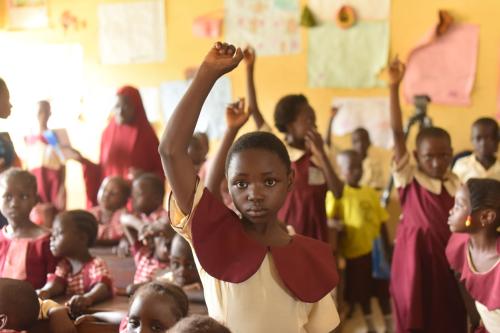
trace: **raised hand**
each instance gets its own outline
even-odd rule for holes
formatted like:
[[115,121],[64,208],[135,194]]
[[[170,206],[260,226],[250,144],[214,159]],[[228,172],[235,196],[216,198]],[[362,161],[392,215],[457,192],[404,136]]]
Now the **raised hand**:
[[206,71],[218,77],[223,75],[231,71],[238,66],[238,65],[243,58],[243,53],[241,49],[234,46],[230,44],[220,42],[216,42],[214,46],[210,50],[206,56],[201,66],[200,65],[200,70]]
[[322,139],[320,134],[314,129],[308,131],[305,138],[307,148],[314,156],[321,157],[324,155],[323,143],[323,139]]
[[256,53],[254,48],[250,46],[247,46],[243,51],[244,58],[245,64],[246,62],[247,67],[253,67],[255,63],[256,57]]
[[399,84],[402,80],[404,76],[405,70],[405,64],[401,62],[397,56],[390,62],[388,69],[389,75],[389,81],[391,85],[395,85]]
[[226,121],[228,128],[238,130],[248,121],[250,114],[245,111],[245,101],[242,97],[236,102],[232,103],[227,106],[226,111]]

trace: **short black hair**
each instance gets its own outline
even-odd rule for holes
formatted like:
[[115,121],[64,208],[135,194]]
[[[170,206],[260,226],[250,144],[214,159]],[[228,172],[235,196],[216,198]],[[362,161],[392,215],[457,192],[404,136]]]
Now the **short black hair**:
[[177,321],[187,316],[189,311],[189,301],[187,296],[185,292],[179,287],[171,283],[165,281],[159,280],[155,280],[144,285],[139,288],[133,295],[130,301],[131,304],[139,295],[148,294],[152,294],[165,296],[169,298],[173,303],[171,307],[172,314],[176,317]]
[[425,139],[432,138],[443,139],[447,140],[450,145],[451,145],[451,138],[449,134],[445,129],[438,127],[428,127],[421,129],[418,133],[416,139],[416,143],[417,149]]
[[143,173],[135,179],[134,179],[133,183],[145,181],[149,183],[152,187],[156,194],[163,200],[163,199],[165,195],[165,186],[163,180],[157,175],[153,173],[147,172]]
[[[469,191],[470,195],[471,210],[474,212],[475,211],[488,208],[498,211],[500,210],[500,181],[494,179],[486,178],[482,179],[476,178],[472,178],[466,181],[466,185]],[[500,215],[496,218],[499,219]]]
[[35,176],[31,173],[28,171],[20,169],[22,168],[12,167],[14,168],[10,168],[2,173],[0,179],[2,182],[6,182],[10,180],[8,179],[15,178],[20,178],[27,183],[25,184],[30,187],[34,192],[35,193],[37,193],[37,181]]
[[34,288],[29,282],[7,278],[0,278],[0,314],[6,314],[8,318],[7,326],[6,328],[20,331],[29,329],[38,319],[38,315],[40,310],[40,306],[37,295]]
[[285,133],[287,132],[287,125],[291,123],[296,119],[299,109],[300,104],[308,103],[307,98],[301,94],[292,95],[287,95],[281,98],[278,102],[275,108],[274,115],[275,126],[280,132]]
[[244,135],[234,142],[229,151],[226,160],[225,166],[226,174],[232,158],[236,154],[249,149],[262,149],[276,154],[285,166],[288,172],[291,170],[291,162],[286,147],[281,141],[281,140],[271,133],[258,131],[260,132],[252,132]]
[[472,124],[472,128],[476,126],[486,126],[490,127],[493,131],[494,135],[498,140],[499,136],[499,126],[496,120],[492,118],[488,117],[483,117],[478,119]]
[[106,185],[113,181],[117,182],[124,196],[124,200],[123,205],[125,205],[126,204],[131,193],[131,186],[129,181],[120,176],[108,176],[102,181],[101,186],[101,187],[106,184]]
[[174,333],[231,333],[229,329],[212,318],[208,316],[204,315],[195,314],[181,320],[173,327],[168,331]]
[[97,237],[98,229],[98,224],[97,220],[94,215],[84,210],[70,210],[59,214],[61,219],[63,219],[71,221],[79,231],[87,234],[88,238],[88,246],[90,247],[94,245],[96,241]]
[[363,127],[359,127],[355,129],[352,133],[352,135],[357,134],[362,134],[366,136],[369,141],[370,139],[370,135],[367,129]]

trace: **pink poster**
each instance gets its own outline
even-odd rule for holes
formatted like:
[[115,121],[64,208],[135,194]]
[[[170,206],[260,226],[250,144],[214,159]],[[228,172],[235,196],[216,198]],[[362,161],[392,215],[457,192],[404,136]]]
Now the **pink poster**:
[[471,102],[470,96],[474,83],[476,72],[479,36],[479,27],[471,24],[452,24],[444,34],[438,37],[435,34],[435,28],[421,44],[411,51],[407,61],[407,67],[403,85],[406,102],[411,103],[415,95],[428,95],[435,104],[462,106],[469,106]]

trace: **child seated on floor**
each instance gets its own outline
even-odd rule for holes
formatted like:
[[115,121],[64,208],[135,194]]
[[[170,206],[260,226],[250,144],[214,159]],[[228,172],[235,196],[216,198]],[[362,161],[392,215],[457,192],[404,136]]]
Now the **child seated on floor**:
[[0,231],[0,277],[29,281],[34,288],[40,288],[46,283],[47,273],[53,273],[57,262],[49,248],[50,234],[48,230],[33,223],[29,217],[30,213],[37,201],[37,187],[36,178],[30,173],[17,168],[12,168],[2,173],[0,180],[0,197],[2,214],[7,218],[9,224]]
[[126,212],[126,205],[130,195],[130,185],[126,180],[118,176],[112,176],[104,179],[99,189],[98,196],[98,201],[99,205],[94,207],[89,210],[96,218],[98,222],[98,235],[96,245],[109,246],[117,245],[122,237],[124,236],[122,226],[120,222],[120,216]]
[[[129,214],[123,214],[121,219],[135,220],[134,224],[146,224],[158,221],[168,221],[168,213],[163,207],[163,202],[165,194],[164,181],[156,175],[152,173],[143,173],[133,180],[131,193],[132,205],[132,212]],[[118,250],[118,255],[123,256],[130,255],[130,244],[126,238],[120,242]],[[137,233],[134,229],[129,231],[133,233]]]
[[126,291],[127,295],[131,295],[142,285],[155,279],[160,271],[164,270],[169,268],[169,258],[172,239],[175,233],[171,227],[166,223],[155,223],[156,230],[151,236],[145,237],[138,236],[146,226],[145,223],[137,219],[130,215],[127,215],[120,219],[125,229],[125,234],[129,243],[132,244],[131,249],[136,267],[133,283],[127,286]]
[[167,333],[231,333],[229,329],[212,318],[208,316],[198,315],[192,315],[181,320],[173,327]]
[[77,326],[85,321],[97,321],[120,325],[119,333],[148,332],[153,332],[166,333],[168,329],[175,325],[178,321],[187,316],[189,308],[189,304],[188,299],[182,289],[170,283],[158,281],[154,281],[141,286],[134,294],[131,299],[128,313],[118,312],[100,312],[79,317],[75,322]]
[[0,332],[4,333],[28,330],[37,325],[38,320],[49,320],[50,333],[76,333],[76,329],[69,317],[68,312],[66,308],[50,300],[42,300],[38,298],[35,290],[29,282],[6,278],[0,278]]
[[88,212],[81,210],[72,210],[57,215],[53,227],[50,247],[53,255],[64,258],[58,264],[54,274],[49,274],[47,278],[48,282],[42,289],[38,290],[39,298],[46,299],[65,294],[72,297],[66,303],[72,315],[80,314],[93,304],[100,302],[112,297],[112,280],[106,263],[100,257],[93,257],[88,250],[95,242],[97,235],[97,222],[94,216]]

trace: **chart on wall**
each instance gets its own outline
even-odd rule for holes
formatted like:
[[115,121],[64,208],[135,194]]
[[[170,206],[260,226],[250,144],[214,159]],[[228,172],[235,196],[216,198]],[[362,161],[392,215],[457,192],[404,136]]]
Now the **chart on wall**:
[[[226,106],[231,102],[232,97],[231,82],[229,78],[224,76],[217,81],[207,98],[204,104],[196,127],[196,131],[207,133],[211,139],[216,139],[221,138],[226,128],[225,115]],[[168,120],[190,84],[190,81],[181,80],[183,81],[171,81],[163,83],[160,87],[160,98],[164,121]]]
[[44,28],[48,26],[48,17],[47,0],[7,0],[8,8],[8,23],[9,29],[23,29]]
[[293,54],[300,52],[300,31],[299,23],[300,9],[298,0],[225,0],[225,32],[227,41],[239,46],[251,45],[256,49],[259,55],[266,56],[271,56]]
[[165,17],[164,0],[149,0],[121,3],[113,3],[99,4],[98,10],[99,26],[99,39],[101,62],[105,64],[126,64],[139,63],[162,62],[165,60],[166,48]]

